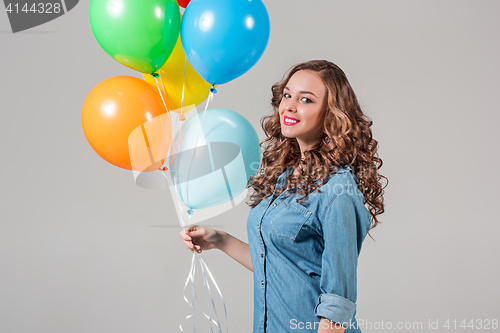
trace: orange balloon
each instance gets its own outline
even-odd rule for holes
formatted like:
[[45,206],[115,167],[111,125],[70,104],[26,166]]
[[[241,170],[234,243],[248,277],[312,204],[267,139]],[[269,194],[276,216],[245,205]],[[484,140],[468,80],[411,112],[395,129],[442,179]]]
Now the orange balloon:
[[171,125],[170,116],[166,109],[158,92],[146,82],[138,78],[129,76],[115,76],[102,81],[91,90],[84,103],[82,110],[82,125],[84,133],[89,143],[96,153],[109,163],[124,169],[138,171],[153,171],[158,169],[163,163],[167,155],[171,139]]

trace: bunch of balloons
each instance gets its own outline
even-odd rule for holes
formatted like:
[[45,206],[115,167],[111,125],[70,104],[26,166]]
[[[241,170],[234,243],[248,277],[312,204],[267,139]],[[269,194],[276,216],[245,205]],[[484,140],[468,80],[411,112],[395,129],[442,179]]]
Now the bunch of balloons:
[[[187,122],[181,139],[186,140],[202,134],[206,148],[221,147],[220,143],[226,143],[234,149],[213,150],[227,153],[218,160],[229,163],[234,160],[239,161],[221,169],[228,172],[231,179],[236,179],[234,187],[206,186],[214,180],[189,179],[184,176],[184,171],[200,164],[201,160],[194,155],[189,159],[182,158],[187,154],[173,154],[174,140],[174,129],[171,112],[179,113],[176,119],[185,121],[184,114],[203,102],[217,85],[225,84],[247,72],[261,57],[269,41],[270,25],[268,13],[261,0],[147,0],[90,0],[89,19],[92,31],[98,43],[107,54],[123,65],[142,73],[143,79],[130,76],[117,76],[106,79],[95,86],[87,96],[82,109],[82,127],[88,142],[98,155],[108,162],[118,167],[139,172],[154,171],[163,166],[170,151],[172,159],[167,165],[179,181],[180,190],[190,188],[195,195],[197,185],[203,187],[204,195],[198,193],[194,196],[178,193],[183,202],[197,208],[204,208],[219,204],[241,193],[249,179],[256,170],[260,157],[259,141],[255,131],[247,120],[231,111],[222,109],[206,110],[207,123],[196,126]],[[202,161],[210,164],[212,171],[220,170],[214,167],[214,158],[211,154],[211,159]],[[194,142],[189,141],[176,143],[184,149]],[[235,124],[235,128],[227,127],[228,118]],[[239,134],[244,136],[235,141],[234,137]],[[227,123],[218,127],[218,121]],[[193,144],[192,149],[202,151]],[[180,6],[185,9],[182,17]]]

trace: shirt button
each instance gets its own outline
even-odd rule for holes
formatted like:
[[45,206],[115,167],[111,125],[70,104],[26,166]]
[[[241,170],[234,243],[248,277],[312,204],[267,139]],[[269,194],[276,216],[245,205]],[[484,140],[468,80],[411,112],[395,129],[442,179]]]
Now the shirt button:
[[264,255],[265,254],[261,253],[261,257],[264,257]]
[[278,205],[275,203],[274,202],[272,206],[275,207]]
[[262,280],[261,283],[261,285],[264,285],[264,280]]

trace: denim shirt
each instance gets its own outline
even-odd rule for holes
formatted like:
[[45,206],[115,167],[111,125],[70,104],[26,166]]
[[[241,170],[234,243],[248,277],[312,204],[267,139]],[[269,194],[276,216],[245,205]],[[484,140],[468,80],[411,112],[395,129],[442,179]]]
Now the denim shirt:
[[[275,199],[271,197],[266,198],[250,210],[247,227],[254,279],[254,306],[253,333],[310,332],[317,332],[320,324],[320,316],[342,324],[346,327],[345,333],[361,332],[355,319],[357,291],[357,269],[358,257],[364,240],[371,225],[370,215],[364,204],[364,198],[349,167],[338,169],[320,189],[321,193],[317,192],[309,194],[307,201],[301,204],[295,201],[301,197],[294,193],[286,199],[287,189]],[[277,187],[285,186],[287,177],[294,170],[290,168],[278,177]]]

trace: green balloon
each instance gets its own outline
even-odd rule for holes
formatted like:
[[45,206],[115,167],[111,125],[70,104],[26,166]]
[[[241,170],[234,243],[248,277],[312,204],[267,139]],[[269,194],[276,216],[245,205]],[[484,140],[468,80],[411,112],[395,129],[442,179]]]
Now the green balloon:
[[113,58],[124,65],[140,72],[150,74],[155,72],[163,66],[172,52],[179,36],[181,18],[178,4],[176,0],[91,0],[89,10],[89,20],[92,31],[100,46]]

